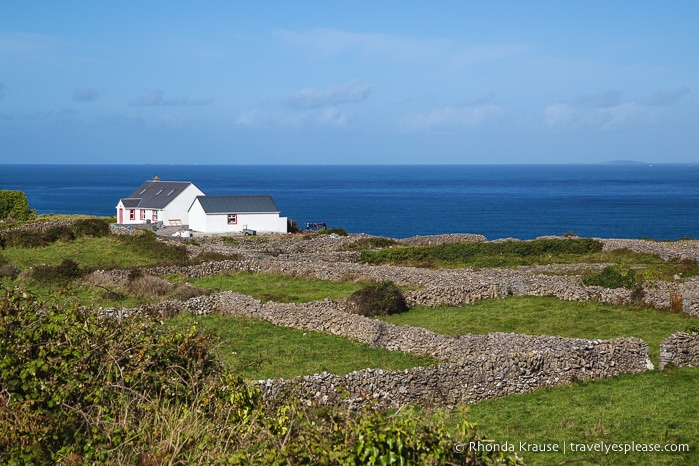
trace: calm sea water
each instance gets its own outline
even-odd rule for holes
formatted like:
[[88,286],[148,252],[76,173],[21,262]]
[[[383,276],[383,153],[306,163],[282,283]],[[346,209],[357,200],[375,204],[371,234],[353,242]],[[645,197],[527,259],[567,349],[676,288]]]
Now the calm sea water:
[[20,190],[26,193],[31,207],[39,213],[79,213],[114,216],[117,199],[127,196],[144,181],[158,175],[162,180],[191,181],[209,195],[234,194],[271,194],[284,216],[292,218],[301,225],[307,222],[325,222],[331,227],[342,227],[349,232],[371,234],[397,238],[446,233],[478,233],[490,239],[511,237],[529,239],[544,235],[559,235],[569,232],[588,237],[677,239],[684,237],[699,238],[699,166],[695,165],[611,165],[386,166],[274,166],[217,165],[0,165],[0,189]]

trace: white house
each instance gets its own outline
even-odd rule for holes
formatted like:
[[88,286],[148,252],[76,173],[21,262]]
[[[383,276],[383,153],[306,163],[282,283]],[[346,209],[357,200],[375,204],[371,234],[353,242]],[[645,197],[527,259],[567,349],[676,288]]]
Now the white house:
[[195,198],[205,194],[191,182],[163,181],[157,177],[144,183],[126,198],[120,199],[116,207],[118,223],[129,225],[161,222],[165,225],[187,225],[189,221],[188,216],[188,210]]
[[270,195],[205,196],[201,195],[195,198],[189,209],[189,229],[205,233],[242,233],[246,230],[269,233],[287,233],[287,217],[280,217],[280,211]]

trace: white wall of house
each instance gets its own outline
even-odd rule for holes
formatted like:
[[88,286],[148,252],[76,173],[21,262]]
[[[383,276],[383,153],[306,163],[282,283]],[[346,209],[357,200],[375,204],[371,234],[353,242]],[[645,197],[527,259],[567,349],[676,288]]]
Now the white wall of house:
[[[245,228],[255,230],[259,233],[287,233],[287,217],[280,217],[278,213],[238,213],[234,212],[226,213],[206,213],[198,202],[194,201],[189,211],[189,228],[195,231],[206,233],[218,234],[225,233],[241,233]],[[235,215],[235,223],[229,223],[229,215]]]
[[181,220],[182,224],[187,225],[189,224],[189,219],[188,210],[195,198],[205,194],[194,185],[191,184],[166,206],[161,210],[159,221],[163,221],[164,225],[168,225],[170,220]]
[[[161,210],[124,207],[123,202],[120,200],[116,207],[117,219],[117,223],[128,225],[151,223],[162,221],[165,226],[169,225],[170,220],[180,220],[184,225],[188,225],[188,210],[194,200],[198,196],[205,194],[194,185],[191,184],[175,197]],[[162,194],[166,196],[167,192]]]
[[116,207],[117,213],[117,223],[121,224],[130,225],[141,224],[148,223],[149,219],[153,224],[161,220],[162,212],[156,209],[150,209],[128,208],[124,207],[122,202],[120,201]]

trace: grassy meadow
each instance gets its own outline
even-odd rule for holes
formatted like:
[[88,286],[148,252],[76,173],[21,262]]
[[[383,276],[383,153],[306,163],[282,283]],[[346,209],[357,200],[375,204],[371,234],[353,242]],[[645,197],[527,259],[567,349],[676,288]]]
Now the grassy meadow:
[[[599,381],[583,382],[475,404],[457,421],[477,422],[479,431],[498,443],[556,444],[585,443],[625,444],[630,443],[690,444],[690,452],[668,453],[600,454],[596,452],[521,452],[527,464],[699,464],[699,368],[673,368]],[[157,293],[147,287],[186,287],[194,295],[229,289],[266,301],[299,303],[325,299],[342,299],[367,284],[360,281],[333,282],[307,278],[245,272],[194,279],[176,275],[142,283],[138,268],[152,265],[192,263],[182,247],[158,245],[151,235],[135,240],[106,235],[97,237],[84,236],[39,247],[19,247],[7,245],[0,251],[0,266],[11,264],[20,270],[19,276],[0,276],[0,287],[26,289],[59,306],[78,304],[90,307],[133,307],[179,296],[170,291]],[[600,339],[628,336],[639,337],[649,343],[651,360],[657,365],[659,342],[672,333],[696,325],[697,320],[663,310],[634,306],[614,306],[593,302],[570,302],[548,297],[511,297],[501,300],[486,300],[462,307],[417,308],[384,319],[392,324],[419,326],[441,334],[454,335],[469,333],[509,332]],[[195,327],[212,341],[210,348],[226,369],[248,381],[279,377],[288,378],[325,371],[341,374],[364,368],[402,369],[436,363],[432,359],[375,349],[330,335],[278,327],[259,320],[216,315],[194,316],[186,314],[168,319],[165,326],[182,336]],[[690,276],[696,272],[696,263],[663,262],[656,257],[623,251],[613,254],[599,252],[595,244],[587,240],[576,245],[579,251],[540,252],[531,257],[510,252],[463,249],[427,250],[396,248],[361,252],[368,262],[439,266],[509,266],[590,260],[644,269],[645,278],[661,278],[680,272]],[[81,280],[88,272],[100,268],[115,268],[135,271],[128,287],[120,288],[111,284],[89,284]],[[28,270],[41,264],[57,267],[67,259],[76,262],[75,277],[59,282],[39,282]]]

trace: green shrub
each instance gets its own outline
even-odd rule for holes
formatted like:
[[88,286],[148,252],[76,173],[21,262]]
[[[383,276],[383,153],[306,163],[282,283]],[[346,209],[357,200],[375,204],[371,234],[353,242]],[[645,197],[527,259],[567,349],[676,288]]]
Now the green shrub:
[[0,290],[0,420],[0,459],[3,463],[26,464],[54,464],[71,450],[88,463],[102,463],[106,458],[100,455],[121,444],[128,432],[113,429],[109,432],[102,428],[112,423],[129,411],[137,418],[147,415],[149,402],[163,396],[175,403],[189,403],[220,373],[220,366],[209,352],[209,341],[193,329],[185,332],[171,333],[168,328],[144,317],[132,316],[128,323],[98,316],[96,312],[73,307],[55,308],[22,291]]
[[595,273],[589,273],[582,276],[581,280],[584,285],[589,286],[599,286],[612,289],[617,288],[637,289],[642,287],[643,283],[642,279],[636,276],[635,270],[631,269],[623,274],[617,267],[609,266],[604,268],[601,272]]
[[39,265],[33,268],[31,275],[33,279],[40,283],[47,284],[55,283],[56,284],[64,284],[88,274],[88,271],[80,268],[76,262],[70,259],[64,259],[60,264],[55,266],[47,265]]
[[351,294],[347,299],[351,311],[358,314],[368,317],[386,316],[407,311],[409,308],[401,291],[391,280],[385,280],[380,282],[373,282]]
[[318,229],[317,234],[335,234],[341,236],[348,236],[348,233],[342,228],[323,228],[319,230]]
[[35,231],[20,231],[16,230],[14,231],[6,232],[3,236],[3,243],[4,247],[31,248],[44,247],[47,243],[42,233]]
[[57,225],[49,228],[41,234],[44,244],[49,244],[58,241],[68,242],[75,239],[75,235],[73,231],[70,227],[63,225]]
[[110,232],[109,227],[109,223],[102,219],[93,218],[89,219],[83,219],[75,221],[72,227],[72,229],[76,237],[90,236],[93,237],[100,237],[107,236]]
[[[496,453],[464,451],[456,447],[483,439],[461,413],[445,413],[438,418],[427,412],[406,409],[392,415],[369,408],[356,413],[345,408],[308,406],[291,395],[271,403],[263,399],[258,388],[243,384],[240,378],[225,372],[211,351],[211,340],[193,327],[171,327],[137,314],[121,320],[72,306],[58,307],[19,290],[0,290],[0,462],[7,464],[416,464],[517,464],[517,458]],[[453,423],[458,432],[446,428]]]
[[151,231],[141,229],[142,233],[133,235],[118,236],[119,240],[129,248],[142,255],[149,258],[155,259],[161,264],[171,264],[186,265],[188,258],[187,248],[183,245],[174,245],[159,241],[156,234]]
[[29,209],[28,201],[24,192],[11,190],[0,190],[0,221],[7,220],[17,220],[24,221],[32,219],[36,216],[36,212]]
[[366,250],[361,252],[361,261],[375,264],[382,263],[400,263],[419,264],[431,266],[436,263],[459,264],[487,267],[493,267],[517,264],[525,264],[536,258],[546,258],[552,256],[589,254],[602,251],[603,244],[596,240],[585,238],[573,238],[569,239],[539,239],[531,241],[467,242],[427,246],[400,247],[378,250]]

